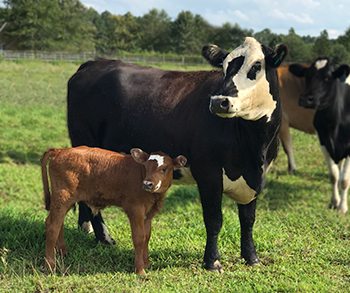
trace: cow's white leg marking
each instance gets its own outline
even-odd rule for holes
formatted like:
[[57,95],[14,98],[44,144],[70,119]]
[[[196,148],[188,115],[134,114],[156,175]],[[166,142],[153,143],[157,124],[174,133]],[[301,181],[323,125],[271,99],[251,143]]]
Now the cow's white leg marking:
[[331,207],[335,208],[338,207],[338,206],[340,202],[340,198],[338,188],[339,172],[339,168],[338,166],[333,160],[330,156],[326,148],[326,147],[321,145],[321,150],[324,156],[327,166],[330,179],[332,186],[332,188]]
[[164,157],[159,155],[151,155],[148,160],[156,160],[159,168],[161,166],[164,164]]
[[347,195],[349,189],[350,183],[350,157],[347,157],[343,162],[341,172],[339,183],[340,183],[341,193],[341,199],[339,204],[337,208],[338,212],[345,214],[346,214],[348,210]]
[[110,234],[105,224],[103,222],[102,224],[104,237],[105,241],[106,241],[111,244],[115,243],[115,242],[110,235]]
[[84,222],[81,227],[82,227],[83,230],[88,233],[92,233],[93,232],[93,228],[91,222],[89,221],[85,222]]

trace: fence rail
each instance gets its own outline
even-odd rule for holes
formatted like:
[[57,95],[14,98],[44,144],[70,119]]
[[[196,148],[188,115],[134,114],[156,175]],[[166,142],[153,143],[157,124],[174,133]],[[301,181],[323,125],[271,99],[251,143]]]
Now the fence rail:
[[179,65],[197,65],[206,64],[205,60],[201,57],[192,56],[160,56],[134,55],[99,55],[93,52],[87,53],[77,53],[55,52],[29,51],[20,51],[4,50],[0,50],[0,55],[4,60],[8,60],[27,59],[31,60],[38,59],[44,61],[48,61],[61,60],[70,62],[86,60],[93,60],[97,58],[103,58],[116,59],[132,63],[168,63]]

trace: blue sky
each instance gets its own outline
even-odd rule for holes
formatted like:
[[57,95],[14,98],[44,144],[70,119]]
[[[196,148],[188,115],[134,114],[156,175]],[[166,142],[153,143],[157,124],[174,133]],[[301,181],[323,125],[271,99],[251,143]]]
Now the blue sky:
[[308,35],[313,36],[319,36],[321,31],[327,30],[330,38],[335,38],[345,32],[350,26],[350,0],[252,0],[248,1],[242,0],[223,0],[219,1],[197,0],[191,1],[179,0],[175,1],[171,0],[81,0],[82,3],[88,7],[92,7],[100,13],[106,10],[113,14],[123,14],[130,12],[135,16],[141,16],[147,13],[150,9],[155,8],[159,10],[164,9],[173,20],[177,17],[178,13],[184,10],[188,10],[195,14],[199,14],[210,23],[213,25],[221,26],[224,22],[238,23],[242,29],[253,29],[256,33],[266,28],[270,28],[272,32],[280,34],[288,34],[289,29],[293,27],[298,35],[304,36]]

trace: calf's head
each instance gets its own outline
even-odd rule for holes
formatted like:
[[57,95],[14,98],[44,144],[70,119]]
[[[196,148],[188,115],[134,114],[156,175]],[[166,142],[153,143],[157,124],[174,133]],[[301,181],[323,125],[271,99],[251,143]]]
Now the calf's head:
[[350,69],[348,65],[344,65],[336,66],[328,57],[319,57],[314,61],[310,67],[306,67],[300,64],[292,64],[288,67],[290,72],[299,77],[305,77],[306,89],[299,99],[299,105],[306,108],[321,109],[325,107],[329,102],[329,96],[331,96],[335,86],[340,82],[348,82],[347,78],[350,72]]
[[253,38],[247,37],[244,43],[230,53],[223,50],[214,45],[210,45],[203,47],[202,54],[209,62],[212,65],[223,69],[223,80],[215,92],[211,97],[209,109],[212,113],[225,118],[241,117],[247,120],[257,120],[265,116],[270,120],[272,114],[276,107],[278,97],[278,82],[275,69],[280,65],[287,54],[287,47],[284,45],[280,45],[273,49],[261,44]]
[[186,164],[187,160],[184,156],[180,155],[173,159],[161,152],[158,152],[149,154],[137,148],[133,148],[130,152],[135,161],[139,163],[144,165],[146,170],[146,175],[144,179],[143,178],[142,188],[147,191],[155,193],[162,193],[167,191],[171,184],[173,177],[173,170],[183,168]]

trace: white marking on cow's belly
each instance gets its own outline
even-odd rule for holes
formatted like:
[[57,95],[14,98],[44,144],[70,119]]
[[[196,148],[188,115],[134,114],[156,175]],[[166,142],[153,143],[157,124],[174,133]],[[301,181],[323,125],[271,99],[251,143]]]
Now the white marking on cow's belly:
[[163,165],[164,163],[164,157],[159,155],[151,155],[148,160],[156,160],[158,165],[158,167]]
[[189,167],[184,167],[179,170],[182,176],[184,176],[179,179],[176,179],[172,180],[172,184],[179,185],[187,185],[196,184],[196,182],[192,175],[192,174]]
[[224,174],[223,177],[223,193],[227,196],[234,200],[236,202],[242,204],[247,204],[249,203],[256,198],[256,191],[250,188],[243,177],[244,176],[240,176],[237,180],[233,181],[228,178],[226,174]]
[[319,70],[323,68],[327,65],[327,60],[318,60],[315,64],[316,69]]

